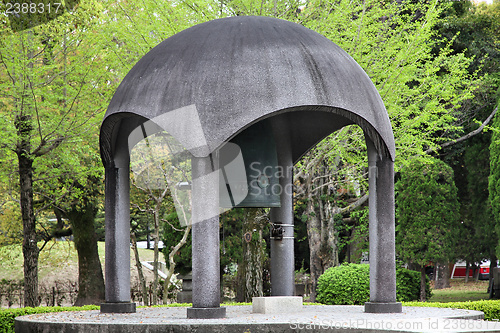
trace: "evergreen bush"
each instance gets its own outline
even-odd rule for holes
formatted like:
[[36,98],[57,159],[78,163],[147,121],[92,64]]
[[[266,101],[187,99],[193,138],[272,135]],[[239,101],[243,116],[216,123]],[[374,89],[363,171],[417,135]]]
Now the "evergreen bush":
[[363,264],[344,264],[339,266],[327,269],[318,279],[317,292],[317,301],[324,304],[337,305],[360,305],[369,301],[369,265]]
[[97,310],[101,307],[94,305],[89,305],[81,307],[35,307],[37,308],[28,307],[12,309],[0,309],[0,333],[15,333],[14,329],[15,323],[14,321],[16,317],[21,316],[35,314],[54,312],[71,311],[80,311]]
[[[407,302],[417,300],[419,300],[420,296],[420,283],[421,273],[419,272],[400,267],[396,268],[396,285],[397,301],[402,302]],[[429,299],[432,295],[428,276],[426,278],[426,299]]]
[[[361,305],[369,301],[370,292],[369,289],[369,265],[363,264],[343,264],[343,265],[331,268],[325,271],[325,273],[319,277],[317,291],[317,301],[324,304],[337,305]],[[396,273],[396,278],[397,300],[401,302],[406,301],[418,300],[420,291],[420,273],[403,268],[397,268]],[[427,278],[426,289],[427,298],[431,298],[431,293],[429,281]]]

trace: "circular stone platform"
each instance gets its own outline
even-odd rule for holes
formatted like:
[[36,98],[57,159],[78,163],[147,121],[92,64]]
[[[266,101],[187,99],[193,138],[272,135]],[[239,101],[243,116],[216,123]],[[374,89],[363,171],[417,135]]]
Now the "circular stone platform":
[[16,318],[16,333],[36,332],[41,333],[72,332],[92,333],[97,332],[101,333],[108,332],[118,333],[194,332],[206,333],[213,332],[253,332],[343,332],[347,329],[351,332],[378,332],[382,331],[403,332],[500,332],[500,323],[484,321],[482,312],[469,310],[438,308],[403,307],[403,313],[389,314],[376,314],[364,313],[364,306],[347,306],[305,305],[301,311],[279,314],[254,314],[251,306],[227,306],[227,318],[219,319],[187,319],[187,307],[138,308],[134,314],[102,314],[98,311],[64,312],[30,315]]

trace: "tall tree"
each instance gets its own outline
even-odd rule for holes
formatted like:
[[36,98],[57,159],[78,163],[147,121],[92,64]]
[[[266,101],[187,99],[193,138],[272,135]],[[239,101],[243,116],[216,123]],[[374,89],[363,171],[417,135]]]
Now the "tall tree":
[[44,219],[38,223],[38,236],[43,242],[39,247],[41,252],[50,240],[60,237],[74,235],[74,244],[78,254],[79,269],[78,274],[78,295],[76,305],[99,304],[104,300],[104,282],[100,259],[98,254],[97,215],[103,208],[102,202],[104,189],[103,170],[98,150],[98,133],[94,130],[90,130],[71,140],[61,143],[57,150],[47,153],[47,161],[43,164],[39,164],[37,170],[37,180],[33,186],[34,194],[36,198],[35,207],[43,215],[55,215],[56,222],[48,222]]
[[[497,234],[500,234],[500,115],[497,114],[492,125],[493,131],[490,147],[490,165],[489,188],[489,201],[491,205]],[[498,243],[496,249],[497,256],[500,256],[500,246]],[[500,95],[499,100],[500,102]]]
[[79,306],[91,304],[101,304],[105,299],[105,294],[103,273],[98,250],[97,235],[95,229],[95,219],[100,206],[99,202],[102,197],[102,178],[97,178],[92,176],[88,176],[85,183],[74,182],[73,187],[80,191],[79,196],[69,203],[69,207],[65,210],[64,214],[71,224],[74,238],[74,242],[78,255],[78,295],[74,305]]
[[268,212],[258,208],[247,208],[243,210],[243,237],[241,238],[242,246],[242,253],[241,260],[238,264],[238,280],[237,301],[242,302],[251,302],[253,297],[264,297],[263,281],[264,263],[267,257],[266,252],[266,244],[263,238],[263,230],[269,223]]
[[40,175],[37,169],[42,169],[49,153],[57,150],[63,141],[72,140],[93,124],[89,121],[97,112],[102,112],[107,79],[106,71],[100,66],[96,55],[100,49],[96,42],[101,36],[93,30],[94,20],[101,6],[96,2],[90,0],[84,2],[75,10],[45,24],[30,29],[14,32],[7,25],[2,23],[0,47],[0,112],[4,121],[1,126],[0,145],[3,151],[1,163],[5,172],[15,172],[18,176],[18,191],[23,224],[23,247],[25,280],[24,287],[24,306],[36,306],[38,302],[38,261],[39,249],[36,241],[40,240],[36,227],[36,217],[39,212],[34,206],[35,195],[33,189]]
[[460,223],[459,218],[459,203],[457,197],[457,189],[454,183],[453,170],[443,162],[437,159],[427,158],[428,159],[419,158],[412,161],[400,171],[401,178],[395,184],[396,198],[396,246],[397,252],[402,259],[420,266],[421,272],[421,288],[420,297],[421,301],[425,301],[425,282],[426,278],[425,266],[432,262],[440,264],[447,264],[453,257],[456,238],[456,225]]
[[[442,14],[443,18],[436,27],[442,39],[438,47],[451,43],[453,53],[463,53],[473,60],[468,69],[470,73],[478,73],[483,79],[474,98],[466,103],[459,109],[456,122],[462,126],[465,132],[475,133],[482,128],[476,121],[489,118],[495,110],[496,99],[495,94],[500,84],[500,7],[492,5],[475,5],[470,1],[456,1]],[[462,204],[461,209],[462,229],[460,257],[470,263],[478,263],[485,259],[490,259],[491,268],[496,266],[497,258],[495,251],[498,241],[498,235],[495,231],[494,220],[491,215],[491,206],[488,200],[488,183],[487,179],[490,172],[489,148],[491,139],[491,132],[485,131],[477,135],[443,150],[439,152],[441,158],[452,166],[455,172],[455,182],[459,190],[459,197]]]
[[[438,148],[442,142],[446,142],[461,130],[456,123],[457,111],[463,102],[472,97],[476,79],[467,70],[472,60],[460,53],[451,54],[450,44],[446,44],[435,50],[437,36],[435,27],[444,8],[437,2],[392,2],[382,3],[374,1],[355,2],[351,1],[309,3],[303,12],[302,23],[325,35],[338,44],[352,56],[369,75],[379,91],[391,118],[397,148],[396,171],[408,160]],[[361,131],[342,131],[327,139],[330,145],[324,146],[332,151],[326,154],[330,160],[338,159],[336,170],[343,171],[344,179],[356,184],[359,189],[356,202],[351,204],[356,207],[361,206],[366,199],[366,175],[362,169],[366,164],[366,152]],[[324,183],[329,184],[331,171],[321,172],[322,164],[309,164],[301,173],[307,175],[316,174],[316,178],[324,176]],[[339,199],[322,206],[330,206],[330,214],[345,213],[338,220],[344,220],[351,209],[342,210],[346,203]],[[325,153],[320,144],[311,156],[307,156],[302,166],[308,165],[307,161],[320,158]],[[311,263],[311,274],[318,277],[323,271]],[[346,143],[344,149],[338,149],[331,137]],[[321,220],[322,215],[312,214],[308,223],[314,224],[315,219]],[[313,234],[322,228],[312,227]],[[312,203],[310,207],[320,207],[317,203]],[[311,191],[317,191],[316,186],[312,186]],[[319,242],[321,237],[316,236]]]

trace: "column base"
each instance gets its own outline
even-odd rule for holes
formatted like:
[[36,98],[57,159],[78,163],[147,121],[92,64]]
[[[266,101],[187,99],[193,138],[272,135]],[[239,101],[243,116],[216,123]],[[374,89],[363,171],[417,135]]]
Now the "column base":
[[225,318],[226,316],[226,308],[224,307],[208,308],[197,308],[191,307],[193,308],[187,308],[187,318],[190,319],[210,319]]
[[402,303],[398,302],[366,302],[365,305],[365,313],[401,313],[402,311]]
[[118,303],[114,303],[109,302],[105,303],[101,303],[100,308],[101,313],[135,313],[136,311],[136,303],[126,302]]

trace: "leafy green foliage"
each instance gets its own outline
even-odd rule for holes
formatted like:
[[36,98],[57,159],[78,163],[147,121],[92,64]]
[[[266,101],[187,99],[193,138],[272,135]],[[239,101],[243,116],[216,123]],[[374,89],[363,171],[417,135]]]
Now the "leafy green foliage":
[[[369,289],[369,265],[352,263],[350,264],[344,264],[340,266],[329,268],[318,280],[317,297],[317,301],[324,304],[337,305],[359,305],[369,301],[370,294]],[[409,301],[418,299],[420,292],[420,273],[403,268],[398,268],[396,272],[397,301]],[[426,285],[426,292],[429,298],[431,295],[431,291],[428,279]]]
[[431,307],[448,308],[463,309],[480,311],[484,312],[484,320],[491,321],[496,321],[500,320],[500,300],[482,300],[480,301],[454,302],[449,303],[427,302],[406,302],[402,304],[405,306]]
[[14,328],[15,324],[14,319],[19,316],[35,314],[55,312],[74,311],[98,310],[100,306],[91,305],[81,307],[37,307],[35,308],[29,307],[14,309],[6,309],[0,310],[0,333],[15,333]]
[[[492,124],[493,132],[490,147],[490,164],[489,189],[489,201],[491,205],[492,211],[496,225],[497,235],[500,231],[500,113],[497,113]],[[497,245],[497,254],[500,253],[500,245]]]
[[[16,201],[20,201],[23,224],[25,281],[25,305],[38,305],[37,287],[38,253],[37,241],[41,238],[37,225],[37,217],[61,197],[61,184],[57,184],[67,174],[87,178],[93,171],[83,168],[79,158],[71,153],[74,147],[84,148],[89,136],[97,133],[95,116],[104,111],[111,91],[108,87],[113,76],[101,62],[102,35],[96,31],[98,24],[96,19],[103,8],[96,0],[83,1],[72,13],[66,13],[46,23],[27,30],[16,31],[0,23],[0,115],[4,121],[0,125],[0,171],[0,179]],[[65,168],[66,164],[77,167]],[[52,186],[41,186],[50,182]],[[64,198],[69,202],[74,198]],[[42,207],[34,207],[36,203]],[[0,20],[5,21],[6,15]],[[58,158],[54,159],[55,151]]]
[[[220,222],[221,226],[220,233],[220,259],[222,268],[228,268],[236,265],[241,261],[243,249],[242,247],[243,239],[243,221],[245,214],[245,209],[237,208],[225,212],[220,217]],[[182,237],[182,233],[176,232],[174,228],[181,228],[178,220],[176,211],[172,211],[163,219],[166,221],[163,226],[163,231],[162,240],[165,246],[163,250],[165,257],[167,257],[171,247],[175,246],[179,242]],[[191,235],[189,235],[187,243],[181,248],[174,257],[176,264],[175,273],[186,274],[190,272],[192,267],[191,260],[192,249],[191,244]],[[254,233],[253,237],[257,237]]]
[[0,207],[0,246],[13,244],[22,242],[22,232],[21,213],[19,207],[19,205],[12,201],[7,201]]
[[[171,249],[179,243],[183,236],[183,232],[177,232],[181,227],[177,216],[177,212],[173,210],[165,217],[163,227],[163,234],[161,238],[164,244],[163,253],[165,258],[168,258]],[[191,255],[192,253],[192,237],[190,233],[186,244],[180,248],[178,252],[174,255],[175,267],[175,273],[179,273],[183,275],[190,273],[192,269]],[[165,264],[169,265],[168,260]]]
[[[454,54],[463,53],[473,60],[469,67],[469,73],[477,73],[482,79],[478,86],[475,98],[465,103],[458,111],[458,120],[462,125],[463,131],[467,133],[477,129],[479,125],[477,120],[484,121],[493,110],[496,103],[495,93],[500,86],[500,19],[500,4],[492,5],[475,5],[470,1],[454,1],[443,13],[436,27],[441,37],[438,41],[436,50],[450,42]],[[461,215],[462,227],[460,231],[460,245],[459,254],[460,258],[472,262],[478,262],[486,258],[496,261],[495,254],[495,248],[498,242],[498,235],[495,231],[491,208],[488,198],[488,179],[490,164],[488,149],[491,141],[491,132],[486,131],[461,143],[456,144],[440,152],[443,159],[455,170],[455,180],[461,205]]]
[[336,43],[355,59],[371,78],[379,91],[390,116],[395,138],[397,155],[396,166],[398,168],[414,155],[420,155],[429,148],[435,148],[450,135],[459,130],[454,124],[456,111],[464,101],[471,98],[475,85],[475,78],[467,70],[471,60],[462,53],[452,54],[450,44],[441,45],[436,55],[433,48],[437,45],[438,36],[435,28],[441,14],[447,6],[435,1],[402,2],[358,1],[314,1],[307,8],[305,12],[309,14],[304,20],[305,25],[324,35]]
[[[397,2],[381,2],[376,0],[356,1],[343,0],[311,1],[306,4],[291,0],[268,2],[249,0],[234,0],[221,2],[216,0],[194,0],[166,2],[147,1],[139,2],[107,2],[106,30],[115,37],[109,47],[116,56],[111,57],[110,65],[114,72],[124,75],[139,58],[164,39],[192,25],[223,17],[241,15],[257,15],[277,17],[301,24],[325,36],[340,46],[357,61],[370,77],[378,89],[387,108],[393,124],[397,145],[398,165],[411,156],[422,153],[430,147],[435,147],[458,130],[454,123],[456,109],[466,100],[472,97],[477,78],[467,70],[472,60],[459,52],[452,52],[450,43],[441,44],[436,26],[446,6],[439,1]],[[351,149],[364,146],[364,138],[361,130],[346,130],[335,141],[349,144],[336,144],[332,152],[332,158],[340,156],[349,165],[365,164],[365,152],[361,149]]]
[[324,304],[347,305],[359,305],[363,304],[369,300],[369,265],[355,264],[343,264],[343,265],[327,269],[318,279],[317,294],[317,301]]
[[395,185],[396,193],[396,247],[398,255],[405,260],[423,266],[430,261],[444,261],[454,259],[454,233],[458,228],[459,222],[459,203],[457,199],[457,189],[454,183],[453,170],[442,161],[430,158],[426,159],[416,158],[405,168],[401,172],[401,177]]
[[[420,296],[420,281],[421,277],[420,272],[415,271],[400,267],[396,268],[396,286],[397,300],[402,302],[407,301],[418,300]],[[432,295],[432,293],[428,277],[426,279],[426,298],[429,299]]]

